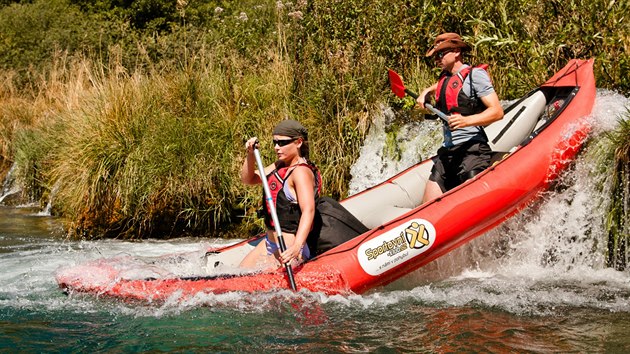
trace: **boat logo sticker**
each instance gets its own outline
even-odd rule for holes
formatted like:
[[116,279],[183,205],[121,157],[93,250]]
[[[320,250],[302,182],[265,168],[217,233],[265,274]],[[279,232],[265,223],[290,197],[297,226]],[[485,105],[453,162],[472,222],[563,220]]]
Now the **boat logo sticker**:
[[434,226],[426,220],[420,219],[413,219],[368,241],[361,245],[358,250],[358,256],[359,262],[364,271],[369,274],[375,276],[395,267],[421,254],[430,248],[435,243],[436,232]]

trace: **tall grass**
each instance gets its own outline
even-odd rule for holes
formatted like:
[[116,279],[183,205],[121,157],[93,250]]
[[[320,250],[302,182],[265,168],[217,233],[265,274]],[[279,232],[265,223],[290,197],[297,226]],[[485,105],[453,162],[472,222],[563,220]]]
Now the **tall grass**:
[[[244,154],[243,145],[250,136],[259,136],[263,144],[263,158],[270,164],[274,159],[270,133],[273,126],[287,117],[299,119],[310,128],[314,160],[323,159],[323,166],[336,166],[327,183],[340,195],[345,192],[353,154],[345,154],[349,145],[357,151],[362,141],[361,130],[351,120],[365,120],[370,114],[364,111],[357,115],[347,111],[342,100],[333,101],[331,110],[323,112],[293,93],[294,77],[285,44],[284,28],[278,26],[276,44],[260,54],[264,61],[251,65],[251,60],[225,46],[194,52],[186,47],[188,58],[182,63],[152,65],[148,60],[132,72],[113,60],[103,63],[85,58],[73,61],[60,60],[37,85],[45,93],[55,93],[54,105],[57,109],[47,117],[18,132],[12,140],[21,178],[34,199],[54,198],[54,212],[70,219],[70,233],[77,237],[114,236],[126,238],[191,234],[228,234],[243,236],[256,230],[261,224],[255,216],[260,199],[260,190],[242,187],[238,177]],[[117,58],[118,48],[111,48],[108,57]],[[331,77],[329,88],[337,89]]]
[[[0,178],[15,161],[21,167],[17,172],[24,185],[23,193],[25,198],[30,201],[39,201],[48,188],[46,182],[36,173],[37,167],[49,163],[46,157],[50,144],[50,140],[39,140],[41,130],[45,130],[49,128],[56,114],[65,109],[72,109],[78,107],[77,96],[87,84],[84,77],[85,71],[81,66],[71,71],[60,69],[66,66],[70,60],[66,52],[57,51],[54,59],[48,65],[50,69],[37,75],[31,90],[20,86],[22,80],[16,71],[11,70],[1,71],[2,83],[0,90]],[[18,149],[17,146],[22,146],[26,149]]]
[[[19,154],[48,162],[46,166],[30,166],[47,182],[61,186],[54,197],[57,211],[74,222],[71,229],[81,234],[86,232],[126,237],[196,233],[223,228],[227,225],[239,224],[239,217],[248,217],[252,214],[247,210],[256,197],[238,183],[243,143],[248,137],[269,132],[272,126],[287,115],[285,104],[290,83],[286,64],[277,56],[267,68],[250,70],[235,59],[220,66],[211,58],[200,57],[186,70],[166,74],[137,72],[127,74],[122,69],[107,75],[94,69],[86,72],[92,87],[81,94],[79,107],[59,112],[44,129],[21,134],[17,141]],[[39,141],[49,141],[44,157],[32,149]],[[267,143],[266,160],[271,163],[271,148]],[[240,72],[239,76],[227,74],[231,69]],[[67,70],[78,70],[72,64]]]
[[608,248],[607,259],[607,266],[622,270],[627,267],[630,254],[630,221],[628,217],[630,213],[630,110],[620,119],[618,128],[605,134],[601,140],[597,141],[591,155],[598,167],[594,172],[605,177],[598,185],[603,195],[607,197],[603,201],[606,212],[605,226],[607,233],[607,244]]

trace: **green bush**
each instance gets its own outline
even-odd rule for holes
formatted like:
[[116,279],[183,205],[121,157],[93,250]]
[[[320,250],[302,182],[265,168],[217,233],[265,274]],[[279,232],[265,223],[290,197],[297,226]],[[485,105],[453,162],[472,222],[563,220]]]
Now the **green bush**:
[[0,8],[0,50],[3,54],[0,58],[0,68],[17,70],[24,80],[33,80],[37,73],[48,69],[54,55],[58,51],[76,52],[88,48],[95,47],[98,31],[79,10],[64,0],[51,0],[49,1],[37,1],[32,4],[14,4]]

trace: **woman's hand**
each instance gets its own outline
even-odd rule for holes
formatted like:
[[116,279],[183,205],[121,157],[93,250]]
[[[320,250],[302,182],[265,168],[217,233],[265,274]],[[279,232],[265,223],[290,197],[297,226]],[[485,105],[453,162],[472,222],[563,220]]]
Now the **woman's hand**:
[[256,164],[254,154],[254,148],[258,143],[257,137],[251,137],[245,144],[247,155],[243,163],[241,170],[241,180],[244,184],[249,185],[259,184],[262,182],[256,170]]
[[248,154],[251,153],[253,153],[254,148],[258,143],[258,138],[256,137],[252,137],[245,143],[245,147]]
[[302,250],[303,245],[301,245],[296,242],[294,244],[288,247],[285,251],[280,254],[280,261],[282,264],[286,264],[291,262],[291,261],[295,259],[299,261],[301,256]]

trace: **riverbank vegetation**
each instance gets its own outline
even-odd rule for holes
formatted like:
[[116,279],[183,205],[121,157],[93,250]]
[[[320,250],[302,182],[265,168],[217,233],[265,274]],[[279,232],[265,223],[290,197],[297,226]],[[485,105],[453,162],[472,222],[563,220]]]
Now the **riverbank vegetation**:
[[241,186],[238,172],[244,156],[244,142],[251,136],[260,136],[264,161],[274,160],[269,134],[276,122],[289,116],[299,120],[310,129],[311,156],[323,172],[324,194],[339,198],[347,196],[350,166],[356,159],[373,117],[380,114],[381,105],[406,106],[391,95],[385,78],[388,66],[401,73],[410,87],[424,87],[436,79],[436,68],[423,56],[437,34],[446,31],[460,32],[474,46],[471,62],[488,63],[501,99],[512,99],[530,90],[573,58],[595,58],[597,86],[630,94],[630,33],[627,1],[563,1],[513,0],[443,3],[439,1],[334,1],[314,0],[278,1],[56,0],[0,1],[0,145],[0,178],[6,175],[12,165],[23,188],[23,198],[44,204],[52,200],[53,212],[70,220],[69,231],[74,237],[166,237],[186,234],[242,237],[261,229],[255,212],[260,203],[260,190]]
[[619,124],[616,130],[604,133],[602,138],[593,143],[593,148],[589,150],[588,157],[595,162],[597,168],[593,172],[593,178],[597,183],[597,188],[605,198],[601,199],[602,207],[606,216],[604,222],[607,239],[607,266],[622,270],[626,268],[629,260],[630,224],[628,217],[630,213],[630,109],[623,117],[619,117]]

